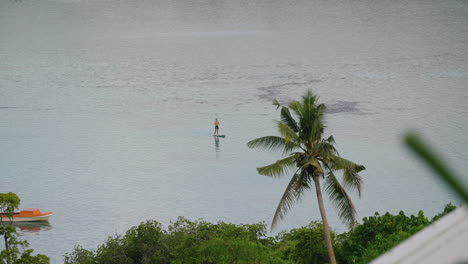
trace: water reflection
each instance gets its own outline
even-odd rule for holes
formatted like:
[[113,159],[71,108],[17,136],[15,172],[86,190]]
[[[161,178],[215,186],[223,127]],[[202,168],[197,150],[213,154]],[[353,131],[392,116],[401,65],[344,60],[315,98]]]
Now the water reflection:
[[215,150],[217,153],[220,152],[220,148],[219,137],[215,136],[214,135],[215,145]]
[[12,225],[16,227],[18,231],[23,232],[34,233],[42,231],[47,231],[52,229],[53,228],[50,224],[49,222],[13,222]]

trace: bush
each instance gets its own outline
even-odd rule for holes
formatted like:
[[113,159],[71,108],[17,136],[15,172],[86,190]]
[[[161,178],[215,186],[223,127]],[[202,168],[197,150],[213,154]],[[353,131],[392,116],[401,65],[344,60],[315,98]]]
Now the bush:
[[77,246],[72,253],[65,255],[65,264],[104,264],[163,263],[182,263],[186,264],[195,263],[239,263],[277,264],[287,263],[267,245],[271,244],[270,240],[263,238],[267,229],[264,224],[242,225],[229,224],[221,222],[215,224],[202,221],[191,221],[180,216],[177,221],[168,226],[168,231],[163,230],[157,221],[147,221],[127,231],[124,236],[111,237],[95,251],[90,251]]
[[170,263],[171,256],[166,244],[166,235],[157,221],[147,221],[127,231],[124,236],[109,237],[108,240],[95,251],[90,251],[77,246],[72,253],[65,255],[65,264],[79,263],[84,264],[128,264],[139,263],[143,264],[156,263]]
[[342,263],[366,263],[390,249],[421,229],[430,224],[430,222],[421,210],[417,216],[406,216],[402,210],[397,215],[393,215],[388,212],[381,216],[377,213],[373,216],[364,218],[363,223],[358,225],[354,230],[340,235],[339,240],[340,245],[338,249],[337,259]]
[[[278,241],[275,247],[277,251],[281,252],[284,259],[292,261],[295,263],[308,264],[320,264],[329,262],[329,258],[324,236],[323,226],[322,223],[316,222],[311,222],[308,226],[296,229],[293,229],[289,232],[284,232],[278,235],[277,240]],[[332,230],[331,233],[332,241],[335,241],[335,234]]]
[[[157,221],[148,221],[130,229],[122,236],[109,237],[107,241],[95,251],[87,250],[77,246],[72,253],[65,255],[65,264],[146,264],[150,263],[173,264],[283,264],[293,263],[304,264],[329,263],[328,253],[324,239],[323,226],[320,222],[311,222],[308,226],[281,233],[275,237],[266,237],[266,227],[264,223],[239,225],[221,222],[211,223],[202,220],[192,221],[180,216],[176,221],[170,224],[165,231]],[[335,251],[338,262],[344,264],[351,263],[355,264],[368,263],[380,255],[389,250],[425,227],[456,208],[450,204],[445,207],[443,212],[429,221],[422,211],[415,215],[408,216],[402,211],[395,215],[388,213],[381,215],[377,213],[373,216],[367,217],[351,231],[338,235],[331,231]]]
[[32,254],[34,250],[29,248],[29,243],[25,240],[19,240],[18,235],[13,227],[9,226],[12,228],[9,232],[8,240],[9,246],[9,250],[2,250],[0,253],[0,264],[50,264],[50,258],[42,254],[38,254],[34,256]]

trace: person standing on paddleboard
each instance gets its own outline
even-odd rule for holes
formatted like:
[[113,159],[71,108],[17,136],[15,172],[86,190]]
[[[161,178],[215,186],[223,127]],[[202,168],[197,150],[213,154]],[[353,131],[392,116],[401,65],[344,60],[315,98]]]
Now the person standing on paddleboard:
[[215,130],[214,135],[219,135],[219,122],[217,118],[216,118],[214,123],[215,127]]

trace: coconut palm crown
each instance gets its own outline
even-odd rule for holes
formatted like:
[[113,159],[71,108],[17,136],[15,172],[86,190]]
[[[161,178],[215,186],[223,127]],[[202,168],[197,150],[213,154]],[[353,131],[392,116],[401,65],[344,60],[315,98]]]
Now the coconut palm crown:
[[[324,180],[325,190],[336,207],[340,218],[349,227],[354,227],[356,220],[356,211],[351,199],[346,190],[356,189],[360,198],[363,180],[358,173],[366,168],[339,156],[338,152],[335,147],[335,141],[333,137],[323,138],[325,128],[324,121],[325,105],[317,103],[318,97],[309,90],[302,98],[301,102],[293,101],[284,107],[275,99],[273,104],[281,109],[281,120],[276,122],[280,136],[266,136],[255,139],[247,143],[249,148],[263,148],[269,150],[280,150],[286,157],[266,166],[257,168],[259,174],[276,178],[283,176],[289,172],[294,172],[290,181],[279,203],[272,221],[272,229],[283,218],[294,203],[299,200],[306,190],[310,190],[313,182],[317,185],[320,179]],[[338,171],[342,172],[343,181],[341,184],[334,173]]]

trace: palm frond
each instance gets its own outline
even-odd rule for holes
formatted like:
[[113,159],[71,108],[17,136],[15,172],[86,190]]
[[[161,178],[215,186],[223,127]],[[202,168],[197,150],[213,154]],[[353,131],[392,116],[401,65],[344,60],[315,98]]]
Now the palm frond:
[[315,107],[315,103],[318,99],[318,96],[314,95],[311,90],[307,90],[309,91],[306,91],[305,95],[302,96],[302,103],[305,108],[310,108],[306,111],[309,111]]
[[303,97],[302,95],[302,105],[303,109],[302,113],[303,113],[302,117],[304,121],[308,122],[315,119],[316,117],[316,111],[317,109],[316,102],[318,98],[317,96],[313,94],[309,89]]
[[277,108],[281,107],[281,105],[277,99],[274,99],[273,101],[273,105],[277,107],[276,109],[279,109]]
[[298,145],[292,142],[287,142],[284,138],[276,136],[264,136],[266,137],[261,137],[250,141],[246,144],[250,148],[262,148],[268,150],[282,150],[284,154],[295,149],[299,147]]
[[289,109],[293,110],[293,111],[299,118],[300,120],[303,115],[303,108],[302,104],[298,101],[293,101],[289,103],[288,106]]
[[330,136],[326,139],[326,141],[331,144],[336,144],[336,142],[333,136],[332,135]]
[[323,140],[312,147],[312,153],[315,153],[320,159],[326,163],[328,163],[331,159],[337,155],[337,151],[333,144]]
[[361,198],[361,196],[363,185],[363,181],[362,177],[358,174],[354,172],[350,171],[344,170],[343,175],[344,187],[348,189],[356,189],[358,193],[359,198]]
[[282,176],[290,169],[295,167],[295,157],[293,156],[289,156],[289,157],[279,160],[278,160],[274,163],[266,166],[257,168],[258,173],[262,175],[269,176],[275,178]]
[[317,117],[322,118],[323,118],[326,111],[326,105],[324,104],[320,104],[316,106],[316,113]]
[[338,214],[343,223],[349,226],[347,227],[354,228],[356,221],[356,210],[353,204],[351,199],[345,190],[340,184],[331,170],[327,176],[325,180],[325,188],[331,200],[335,205],[338,211]]
[[[279,221],[283,219],[294,203],[301,198],[305,190],[310,189],[312,177],[319,176],[324,177],[325,189],[338,211],[338,214],[343,222],[350,226],[355,225],[356,210],[347,192],[348,189],[356,189],[361,196],[362,180],[358,173],[366,168],[340,157],[335,146],[335,140],[332,135],[324,139],[325,123],[325,115],[326,105],[318,103],[318,97],[309,90],[299,101],[293,101],[283,107],[278,100],[273,100],[273,105],[280,109],[280,120],[277,124],[279,136],[268,136],[255,139],[247,143],[248,148],[262,148],[268,150],[279,150],[288,156],[269,165],[256,169],[260,174],[272,177],[279,177],[292,171],[295,166],[299,167],[292,177],[277,207],[270,227],[273,229]],[[335,176],[334,171],[339,171],[343,173],[343,183],[339,182]]]
[[301,137],[305,138],[311,144],[320,140],[323,134],[325,126],[324,125],[323,118],[325,105],[321,104],[317,106],[318,97],[309,90],[302,98],[302,102],[296,102],[290,104],[289,108],[293,109],[299,118],[298,122],[300,127]]
[[356,189],[360,198],[361,196],[363,181],[362,177],[358,173],[366,168],[362,165],[360,165],[346,159],[342,158],[336,155],[332,160],[330,169],[336,171],[343,170],[343,175],[344,187],[348,189]]
[[310,128],[310,132],[309,136],[311,141],[317,141],[322,140],[322,137],[324,133],[325,127],[324,118],[325,108],[326,108],[324,104],[319,104],[321,105],[315,106],[312,110],[309,117],[307,117],[311,119],[305,121],[309,123]]
[[287,107],[283,107],[281,110],[280,117],[281,115],[281,122],[288,125],[295,133],[299,132],[299,128],[297,123],[296,121],[291,114],[288,108]]
[[314,173],[317,175],[323,175],[324,173],[324,171],[319,161],[319,160],[314,157],[311,157],[302,167],[305,169],[310,166],[314,167],[313,168]]
[[304,169],[299,173],[297,173],[299,170],[293,175],[278,205],[276,210],[272,221],[271,228],[273,230],[279,221],[283,219],[294,203],[295,202],[300,199],[305,189],[309,189],[310,186],[306,179]]
[[302,95],[302,103],[304,110],[305,117],[308,118],[312,116],[314,114],[316,106],[315,103],[316,102],[318,97],[312,94],[312,93],[309,89],[303,97]]
[[278,131],[284,140],[288,143],[292,143],[296,145],[300,145],[300,139],[298,135],[296,133],[290,126],[279,121],[278,120],[277,125]]

